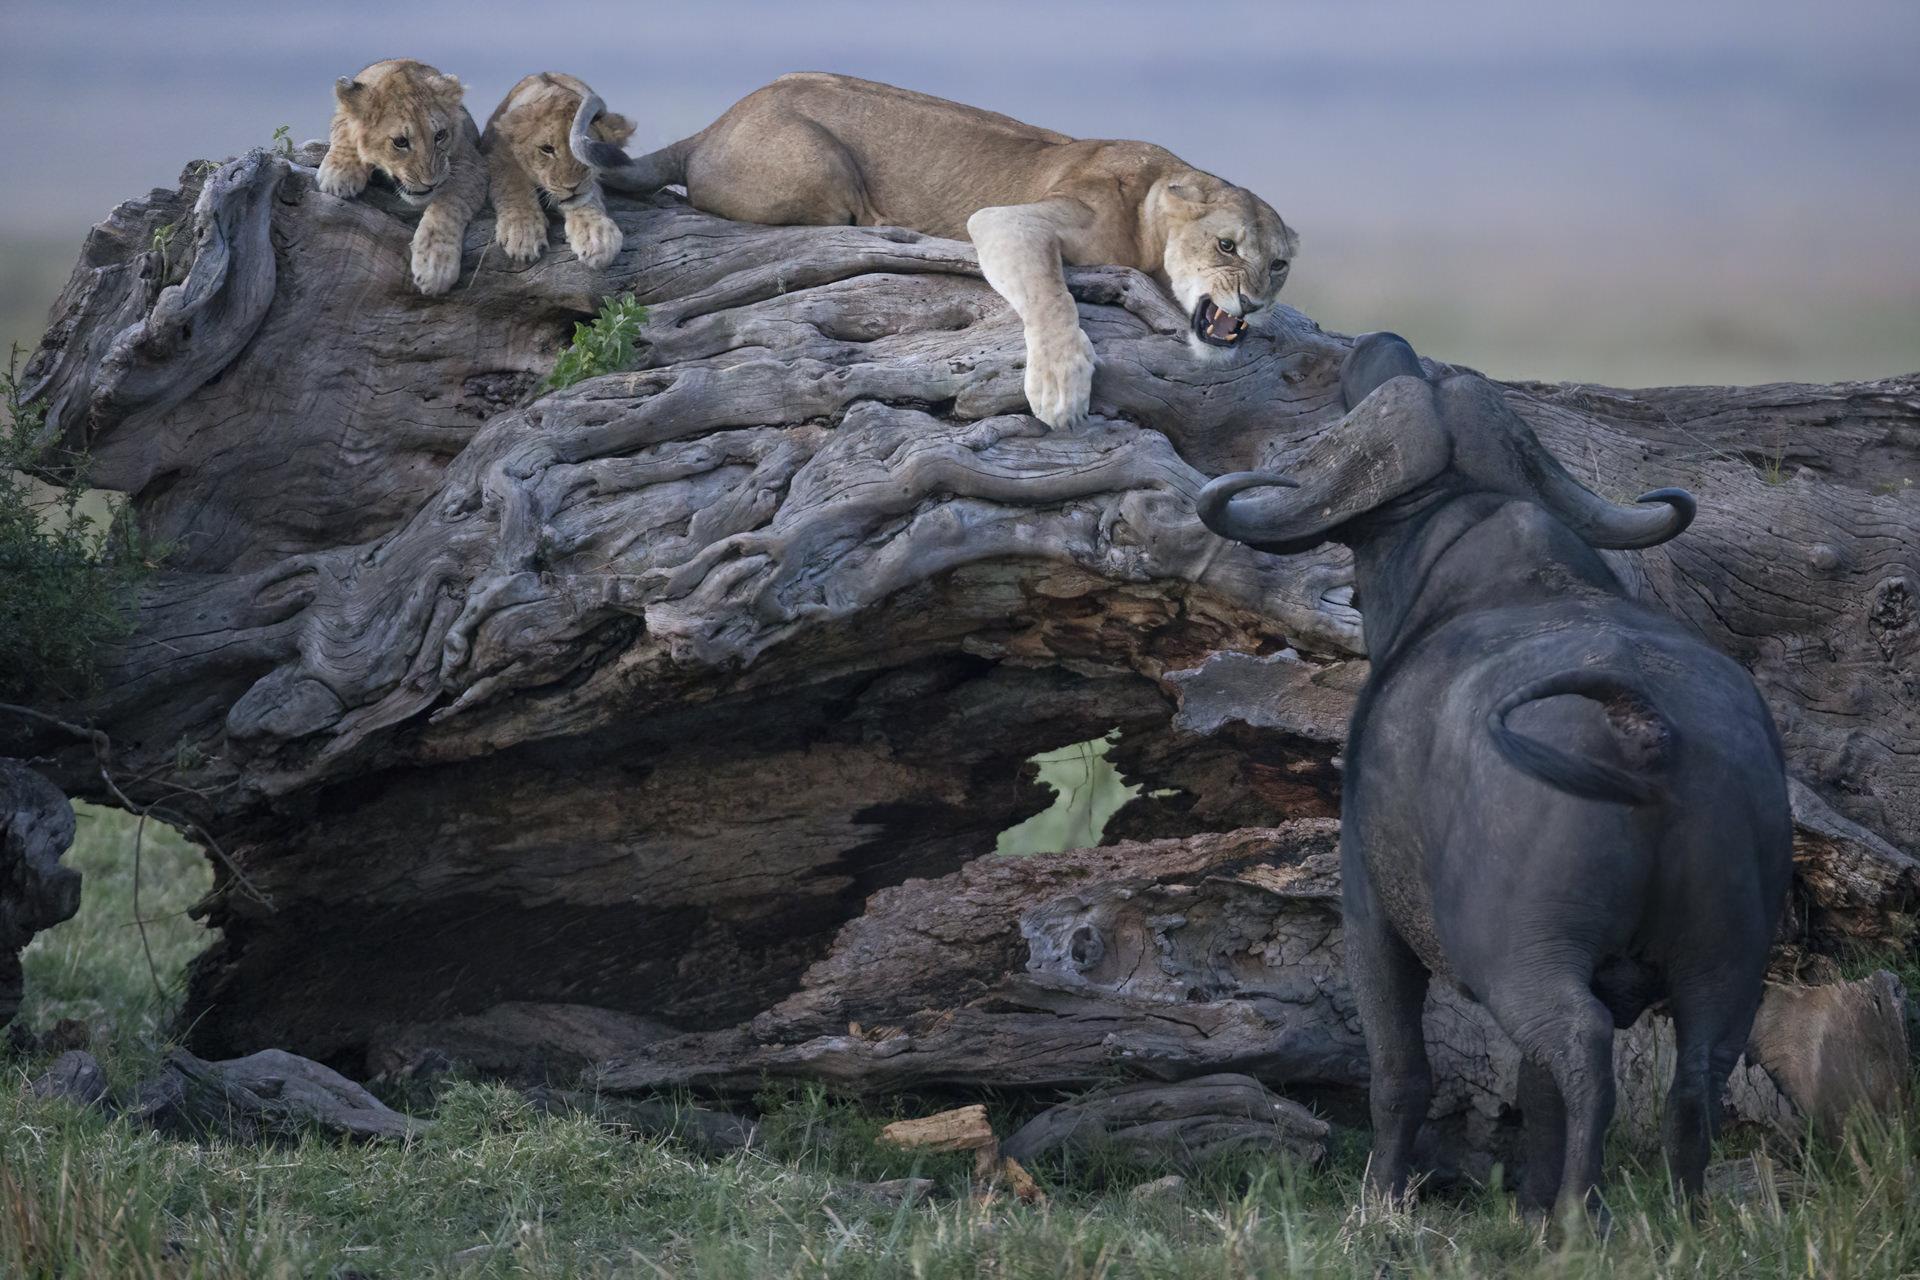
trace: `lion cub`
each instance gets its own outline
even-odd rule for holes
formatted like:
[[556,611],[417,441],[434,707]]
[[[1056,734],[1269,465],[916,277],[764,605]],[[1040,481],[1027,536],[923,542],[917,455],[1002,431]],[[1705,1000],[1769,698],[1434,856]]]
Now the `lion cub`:
[[328,195],[351,198],[365,189],[374,168],[388,174],[406,203],[424,208],[412,241],[411,270],[413,281],[423,294],[438,295],[450,289],[459,276],[465,228],[485,201],[486,183],[474,121],[461,105],[464,90],[458,79],[413,59],[377,61],[354,76],[336,81],[336,110],[331,124],[329,150],[318,171],[317,186]]
[[[574,156],[569,146],[569,134],[577,109],[593,93],[583,82],[569,75],[545,72],[523,78],[492,113],[480,143],[487,160],[492,201],[496,216],[495,239],[510,260],[524,264],[537,259],[547,246],[548,222],[540,197],[562,212],[568,245],[582,262],[595,270],[608,267],[623,246],[623,232],[606,212],[602,191],[593,170]],[[593,138],[618,145],[630,138],[635,126],[619,115],[600,112],[589,125]]]

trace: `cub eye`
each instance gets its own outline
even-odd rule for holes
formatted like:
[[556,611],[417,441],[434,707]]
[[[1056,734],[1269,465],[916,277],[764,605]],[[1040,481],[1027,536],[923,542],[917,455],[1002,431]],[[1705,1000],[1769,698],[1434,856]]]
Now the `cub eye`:
[[539,148],[540,152],[551,157],[556,154],[556,147],[552,144],[542,144]]
[[1230,256],[1235,253],[1236,247],[1234,240],[1225,238],[1217,239],[1217,247],[1221,253]]
[[443,127],[434,133],[433,138],[436,143],[444,143],[448,137],[448,130]]
[[392,145],[394,149],[404,151],[410,149],[410,143],[408,138],[404,136],[395,136],[390,139]]

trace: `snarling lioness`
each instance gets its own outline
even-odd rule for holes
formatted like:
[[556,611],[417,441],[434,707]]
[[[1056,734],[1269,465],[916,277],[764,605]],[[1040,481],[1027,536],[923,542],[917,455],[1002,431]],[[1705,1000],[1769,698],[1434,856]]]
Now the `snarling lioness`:
[[583,100],[571,133],[572,150],[615,189],[646,191],[683,183],[694,207],[734,220],[783,225],[893,225],[974,242],[985,278],[1023,318],[1027,343],[1026,395],[1035,415],[1055,427],[1074,423],[1088,412],[1094,357],[1064,279],[1062,264],[1130,266],[1153,275],[1189,311],[1192,342],[1208,353],[1234,349],[1248,333],[1247,317],[1270,304],[1287,277],[1298,239],[1271,207],[1252,193],[1191,167],[1163,148],[1133,141],[1077,140],[994,113],[894,87],[836,74],[798,73],[782,77],[742,99],[702,132],[636,159],[591,132],[602,105],[592,95]]
[[486,200],[486,176],[478,149],[478,131],[461,103],[464,90],[458,79],[412,59],[377,61],[353,77],[338,79],[328,153],[318,169],[317,186],[328,195],[351,198],[365,189],[375,168],[388,174],[407,203],[424,208],[412,241],[411,272],[415,285],[428,296],[445,293],[458,279],[465,228]]
[[[568,135],[578,107],[593,92],[576,77],[544,71],[527,77],[514,86],[489,119],[480,143],[488,165],[491,196],[496,216],[496,241],[512,261],[526,263],[537,259],[547,246],[548,226],[542,196],[562,213],[568,245],[583,263],[598,270],[610,264],[623,246],[623,232],[605,212],[604,200],[593,170],[571,154]],[[635,127],[623,117],[603,112],[589,124],[592,138],[615,145],[625,142]]]

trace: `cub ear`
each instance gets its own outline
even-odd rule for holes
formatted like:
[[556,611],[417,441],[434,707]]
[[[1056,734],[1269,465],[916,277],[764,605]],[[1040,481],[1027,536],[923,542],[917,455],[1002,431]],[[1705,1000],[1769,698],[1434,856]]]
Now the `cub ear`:
[[431,91],[447,105],[457,105],[463,99],[464,87],[456,76],[442,73],[429,78],[428,84]]
[[336,80],[334,88],[336,100],[342,107],[350,107],[354,105],[354,100],[360,95],[365,87],[359,82],[349,77],[341,77]]
[[596,118],[590,130],[593,136],[602,141],[618,145],[626,142],[635,133],[635,124],[625,117],[611,112],[605,112]]

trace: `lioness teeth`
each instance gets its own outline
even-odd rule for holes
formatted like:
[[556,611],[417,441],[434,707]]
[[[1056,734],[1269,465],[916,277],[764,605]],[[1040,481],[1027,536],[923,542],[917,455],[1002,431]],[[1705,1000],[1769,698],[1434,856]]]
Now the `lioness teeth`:
[[1210,307],[1211,313],[1208,319],[1206,329],[1210,336],[1227,341],[1237,340],[1243,327],[1241,319],[1216,307]]

